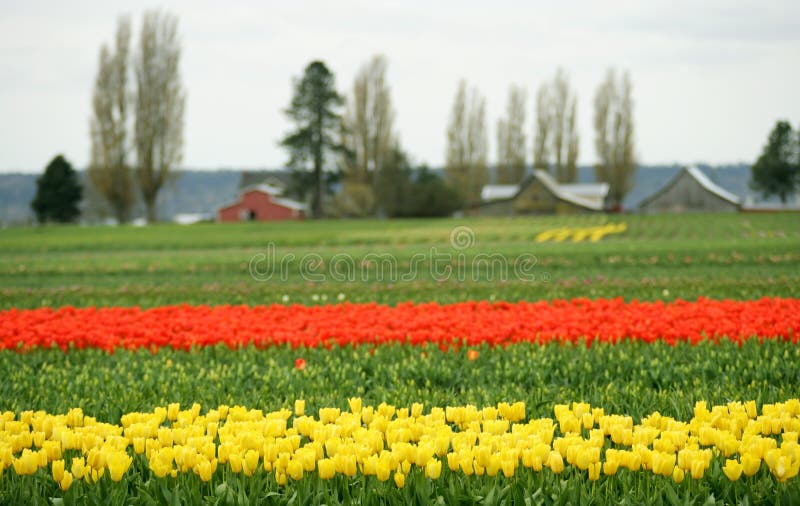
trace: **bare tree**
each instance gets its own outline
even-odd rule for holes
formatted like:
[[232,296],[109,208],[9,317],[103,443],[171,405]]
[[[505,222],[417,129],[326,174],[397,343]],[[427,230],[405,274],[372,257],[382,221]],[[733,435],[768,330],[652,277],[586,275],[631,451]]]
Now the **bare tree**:
[[[387,187],[380,181],[384,174],[384,169],[395,139],[393,126],[395,115],[391,102],[390,90],[386,79],[387,61],[383,55],[377,55],[359,69],[353,84],[353,93],[348,101],[343,123],[343,133],[342,144],[347,148],[343,166],[346,190],[364,194],[372,192],[374,197],[371,201],[380,205],[380,197],[381,189]],[[368,214],[372,209],[363,209],[362,214]],[[368,197],[362,202],[371,202]]]
[[498,140],[498,151],[497,182],[501,184],[518,184],[524,176],[526,165],[526,136],[524,130],[527,94],[524,88],[511,85],[509,92],[509,99],[506,112],[506,117],[498,120],[497,134]]
[[533,164],[535,169],[549,170],[549,161],[548,142],[550,135],[551,115],[549,93],[549,87],[545,82],[539,88],[537,92],[536,102],[534,139],[533,144]]
[[181,83],[179,68],[181,50],[177,27],[178,21],[175,16],[157,11],[150,11],[144,14],[140,37],[139,49],[135,59],[136,91],[135,96],[135,144],[137,156],[136,175],[146,209],[148,222],[155,222],[157,218],[157,195],[182,157],[185,92]]
[[552,171],[555,178],[560,182],[574,182],[577,178],[577,161],[579,145],[579,138],[576,128],[576,106],[577,100],[575,92],[570,87],[566,72],[562,69],[558,69],[552,82],[541,85],[537,95],[536,127],[534,145],[534,167],[538,169],[550,170],[552,157]]
[[555,157],[554,174],[557,180],[564,183],[574,182],[577,177],[578,134],[575,130],[576,98],[574,91],[570,89],[567,75],[563,69],[558,69],[551,88],[552,112],[552,151]]
[[629,74],[626,72],[618,79],[613,68],[607,71],[606,77],[596,91],[594,102],[595,111],[594,124],[596,137],[595,145],[599,161],[595,167],[597,180],[608,182],[610,186],[609,199],[612,206],[619,208],[625,196],[633,186],[636,167],[634,151],[634,133],[632,87]]
[[128,142],[127,137],[128,117],[127,112],[130,99],[127,89],[128,61],[130,38],[130,20],[126,16],[118,20],[114,53],[105,44],[101,47],[92,103],[92,116],[90,120],[91,154],[88,172],[89,181],[97,192],[109,206],[118,222],[123,224],[129,220],[131,209],[135,199],[130,167],[127,162]]
[[462,201],[467,204],[479,202],[481,191],[488,179],[487,162],[488,141],[485,120],[485,100],[475,88],[468,95],[466,82],[461,80],[453,106],[447,132],[447,145],[445,173],[448,183],[458,190]]

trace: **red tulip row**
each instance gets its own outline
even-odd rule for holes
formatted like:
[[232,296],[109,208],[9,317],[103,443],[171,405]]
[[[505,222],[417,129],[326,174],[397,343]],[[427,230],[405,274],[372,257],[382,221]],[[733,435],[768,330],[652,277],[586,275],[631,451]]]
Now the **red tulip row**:
[[222,343],[234,347],[252,344],[259,347],[281,344],[296,346],[321,346],[399,342],[415,344],[431,343],[443,346],[486,343],[497,345],[519,342],[586,341],[615,342],[622,339],[695,343],[707,339],[740,341],[751,337],[783,339],[798,343],[800,326],[800,299],[765,298],[751,301],[709,300],[662,302],[626,302],[621,299],[601,300],[582,299],[511,303],[466,302],[447,305],[403,303],[393,307],[372,303],[317,306],[169,306],[147,309],[118,307],[11,310],[0,312],[0,349],[10,349],[58,346],[63,349],[95,347],[111,351],[119,347],[131,349],[169,346],[179,349]]

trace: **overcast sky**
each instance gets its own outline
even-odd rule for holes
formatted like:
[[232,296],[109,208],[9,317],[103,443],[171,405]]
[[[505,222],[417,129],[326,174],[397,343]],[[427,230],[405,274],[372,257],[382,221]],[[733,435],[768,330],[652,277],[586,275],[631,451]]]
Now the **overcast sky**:
[[190,168],[278,168],[288,157],[276,143],[289,128],[283,112],[291,99],[291,80],[313,59],[322,59],[335,74],[338,89],[349,94],[356,71],[374,54],[383,53],[389,60],[388,74],[400,142],[416,161],[439,166],[444,162],[446,124],[458,82],[462,77],[486,96],[491,160],[496,158],[496,121],[505,108],[510,83],[524,85],[529,91],[527,132],[530,144],[534,91],[562,65],[577,91],[581,165],[595,162],[592,122],[592,95],[609,66],[630,71],[634,87],[637,156],[642,163],[753,162],[776,120],[784,118],[800,125],[800,2],[794,0],[767,2],[715,1],[536,2],[526,1],[458,2],[352,0],[293,2],[191,0],[154,3],[96,0],[76,2],[0,0],[0,171],[41,171],[51,157],[61,152],[79,169],[88,164],[90,101],[100,45],[112,41],[118,15],[131,14],[136,39],[144,8],[161,8],[177,15],[183,43],[182,76],[188,92],[183,166]]

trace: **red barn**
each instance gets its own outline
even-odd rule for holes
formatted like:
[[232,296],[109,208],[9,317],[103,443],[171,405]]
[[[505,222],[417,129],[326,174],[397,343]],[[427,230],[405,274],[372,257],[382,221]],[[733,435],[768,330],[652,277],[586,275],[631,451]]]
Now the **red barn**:
[[223,222],[256,221],[298,220],[305,218],[305,207],[302,203],[289,199],[280,197],[281,190],[273,185],[261,184],[242,189],[238,202],[218,209],[218,221]]

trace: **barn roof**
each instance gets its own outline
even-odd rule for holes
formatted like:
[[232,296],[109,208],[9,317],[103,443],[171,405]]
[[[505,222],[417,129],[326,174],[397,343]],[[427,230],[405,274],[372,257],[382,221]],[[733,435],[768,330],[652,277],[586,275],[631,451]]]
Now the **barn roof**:
[[519,191],[519,185],[513,184],[511,185],[486,185],[482,188],[481,195],[481,200],[486,201],[511,198]]
[[[602,204],[609,191],[609,185],[605,183],[573,184],[559,184],[546,170],[537,170],[518,185],[487,185],[482,188],[481,197],[484,202],[514,199],[521,191],[535,180],[539,181],[553,194],[559,199],[586,208],[599,211],[603,209]],[[598,203],[592,201],[593,199],[602,202]]]
[[253,191],[257,191],[263,193],[276,197],[282,195],[283,189],[276,186],[269,184],[263,183],[261,184],[256,184],[245,187],[240,190],[240,194],[242,194]]
[[559,184],[560,187],[567,192],[580,197],[589,198],[599,198],[603,201],[608,194],[610,188],[609,184],[605,182],[599,183],[588,183],[566,184]]
[[692,177],[696,179],[700,185],[710,192],[734,204],[739,204],[740,198],[716,184],[710,179],[696,166],[693,166],[686,169]]
[[582,197],[570,192],[561,186],[546,170],[536,170],[533,176],[537,179],[558,198],[578,206],[597,211],[603,211],[603,204],[596,204]]
[[645,206],[675,185],[682,176],[687,175],[696,181],[700,187],[712,194],[734,205],[740,205],[740,198],[716,184],[698,167],[694,166],[685,167],[674,176],[669,182],[639,203],[640,208]]

